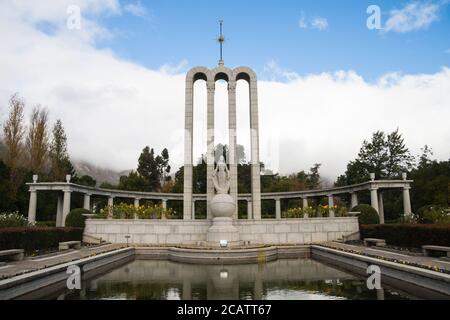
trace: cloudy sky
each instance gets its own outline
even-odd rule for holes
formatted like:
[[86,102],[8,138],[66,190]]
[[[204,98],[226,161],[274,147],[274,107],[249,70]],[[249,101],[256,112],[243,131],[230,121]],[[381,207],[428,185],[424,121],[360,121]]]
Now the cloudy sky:
[[[308,169],[315,163],[323,163],[322,173],[332,179],[343,172],[348,161],[355,158],[363,140],[377,130],[391,131],[399,128],[404,135],[408,148],[416,155],[425,144],[432,146],[436,159],[447,160],[450,156],[450,5],[449,0],[409,1],[370,1],[357,0],[335,1],[190,1],[156,0],[150,1],[120,0],[1,0],[0,6],[0,117],[3,122],[8,111],[8,98],[17,91],[26,99],[28,116],[33,106],[40,103],[49,109],[52,122],[60,118],[66,128],[71,158],[118,170],[134,168],[141,149],[148,144],[160,152],[163,147],[169,148],[174,168],[183,163],[184,75],[192,67],[203,65],[211,68],[218,64],[218,48],[216,41],[219,19],[225,19],[225,62],[230,67],[245,65],[255,69],[259,78],[261,158],[274,171],[285,173]],[[206,147],[206,92],[204,83],[197,82],[195,98],[195,156],[199,157]],[[245,83],[238,83],[238,142],[247,147],[249,142],[248,89]],[[226,85],[218,82],[216,96],[216,142],[226,142],[227,110]],[[368,6],[377,4],[381,14],[380,29],[367,28]],[[81,20],[78,28],[74,6],[80,7]]]

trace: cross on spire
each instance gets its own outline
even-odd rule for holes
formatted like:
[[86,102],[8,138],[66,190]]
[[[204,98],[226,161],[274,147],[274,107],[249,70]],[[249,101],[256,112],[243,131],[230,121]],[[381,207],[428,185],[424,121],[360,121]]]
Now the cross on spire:
[[219,21],[220,27],[220,35],[217,40],[219,42],[220,46],[220,56],[219,65],[224,65],[223,56],[223,44],[225,41],[225,39],[223,35],[223,20],[221,20]]

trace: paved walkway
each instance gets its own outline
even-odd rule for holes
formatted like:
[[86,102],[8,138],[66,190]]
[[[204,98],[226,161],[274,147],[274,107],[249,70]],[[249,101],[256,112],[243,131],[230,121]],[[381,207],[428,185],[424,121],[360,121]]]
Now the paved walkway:
[[32,257],[26,257],[23,261],[9,262],[5,265],[0,267],[0,280],[46,268],[65,263],[89,257],[126,247],[126,245],[110,244],[106,245],[93,247],[84,247],[79,250],[70,250],[66,252],[62,252],[61,254]]
[[352,245],[335,242],[331,242],[321,245],[323,246],[343,251],[362,255],[380,259],[409,265],[413,266],[441,272],[450,273],[450,259],[433,257],[429,257],[408,255],[407,252],[403,253],[397,253],[377,248],[370,248],[362,246]]

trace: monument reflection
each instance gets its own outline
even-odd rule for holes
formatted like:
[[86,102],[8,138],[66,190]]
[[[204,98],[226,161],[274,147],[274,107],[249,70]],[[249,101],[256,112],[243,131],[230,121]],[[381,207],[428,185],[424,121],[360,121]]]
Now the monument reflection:
[[232,265],[199,265],[183,264],[167,261],[135,260],[126,265],[90,281],[84,282],[82,290],[68,291],[58,295],[57,299],[97,299],[164,300],[174,299],[191,300],[274,300],[279,299],[302,300],[333,299],[408,299],[409,297],[392,290],[372,291],[367,289],[366,280],[316,261],[308,259],[298,259],[296,260],[280,260],[264,264]]

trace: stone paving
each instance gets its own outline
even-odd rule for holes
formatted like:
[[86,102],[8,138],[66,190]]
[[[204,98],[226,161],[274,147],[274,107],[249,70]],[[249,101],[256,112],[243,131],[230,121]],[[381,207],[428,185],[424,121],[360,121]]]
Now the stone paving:
[[450,273],[450,259],[444,258],[410,255],[406,252],[398,253],[388,251],[378,247],[365,247],[361,245],[353,245],[334,242],[330,242],[328,243],[322,244],[322,246],[339,250],[356,254],[360,254],[362,255],[389,261],[396,262],[413,266],[441,272]]
[[61,254],[31,257],[27,257],[21,261],[8,262],[5,266],[0,266],[0,280],[35,271],[61,264],[101,254],[126,247],[126,245],[114,244],[109,244],[105,245],[92,247],[84,247],[79,250],[70,250],[59,253]]

